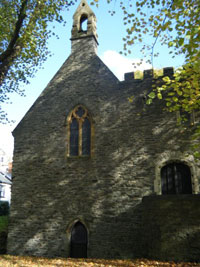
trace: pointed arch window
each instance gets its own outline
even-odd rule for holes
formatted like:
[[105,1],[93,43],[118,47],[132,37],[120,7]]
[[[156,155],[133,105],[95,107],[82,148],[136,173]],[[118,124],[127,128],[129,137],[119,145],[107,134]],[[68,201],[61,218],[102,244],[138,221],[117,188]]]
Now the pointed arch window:
[[79,105],[72,110],[69,115],[68,120],[68,156],[89,156],[91,155],[92,147],[92,138],[93,126],[91,118],[88,111],[84,106],[80,105]]

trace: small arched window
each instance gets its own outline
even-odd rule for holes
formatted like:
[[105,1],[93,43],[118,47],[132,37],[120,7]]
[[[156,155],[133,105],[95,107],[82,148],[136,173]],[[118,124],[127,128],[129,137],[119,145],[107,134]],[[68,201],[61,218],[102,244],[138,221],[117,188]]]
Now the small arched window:
[[192,194],[191,174],[190,169],[188,166],[182,163],[170,163],[162,168],[161,171],[162,194]]
[[91,155],[92,145],[92,125],[91,118],[89,114],[87,109],[81,105],[79,105],[70,112],[68,119],[68,155],[71,156],[87,156]]

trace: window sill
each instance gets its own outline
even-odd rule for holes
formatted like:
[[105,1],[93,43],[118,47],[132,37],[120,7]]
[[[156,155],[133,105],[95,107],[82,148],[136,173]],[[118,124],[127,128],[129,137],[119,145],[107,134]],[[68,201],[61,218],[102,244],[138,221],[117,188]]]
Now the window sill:
[[67,156],[68,159],[90,159],[91,157],[91,155],[82,155],[78,156]]

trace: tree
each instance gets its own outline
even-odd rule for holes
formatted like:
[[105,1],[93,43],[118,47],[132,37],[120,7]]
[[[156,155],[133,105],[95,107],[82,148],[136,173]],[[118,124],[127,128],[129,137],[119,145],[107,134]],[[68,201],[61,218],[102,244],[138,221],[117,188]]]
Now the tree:
[[[158,40],[163,45],[167,45],[173,57],[180,54],[184,56],[185,60],[185,64],[181,68],[177,70],[173,78],[167,77],[162,78],[165,83],[162,87],[157,87],[153,90],[158,94],[155,94],[160,100],[163,96],[162,91],[167,91],[166,104],[169,111],[175,111],[179,110],[189,112],[199,109],[200,105],[200,31],[200,18],[199,14],[200,10],[200,2],[197,0],[155,0],[144,0],[142,1],[135,1],[135,5],[137,12],[136,14],[128,12],[124,5],[121,6],[124,11],[125,19],[125,24],[129,26],[127,30],[128,35],[124,39],[124,50],[129,52],[128,48],[137,41],[142,42],[145,36],[149,35],[152,37],[152,43],[143,46],[141,50],[147,55],[149,54],[149,62],[153,65],[154,56],[157,56],[155,52],[155,47]],[[144,12],[143,9],[149,10],[149,12]],[[148,102],[151,103],[151,97]],[[139,12],[139,19],[137,15]]]
[[[173,77],[163,77],[163,82],[161,86],[158,78],[158,83],[154,85],[147,101],[147,104],[151,104],[154,98],[163,99],[166,101],[166,110],[171,112],[178,111],[182,114],[189,113],[200,110],[200,15],[200,0],[136,0],[127,2],[121,0],[120,6],[123,11],[124,17],[124,24],[127,28],[127,34],[123,39],[124,44],[122,52],[126,55],[131,53],[133,48],[136,43],[141,43],[141,51],[147,59],[148,62],[152,64],[152,70],[154,66],[154,57],[159,55],[156,51],[156,44],[158,43],[169,48],[169,53],[173,57],[180,55],[184,56],[185,61],[182,67],[177,69]],[[200,125],[195,128],[194,136],[200,139]],[[194,153],[200,157],[199,149]],[[145,44],[144,40],[148,40],[148,44]],[[109,3],[114,0],[108,0]],[[112,15],[116,12],[111,12]]]
[[[199,96],[200,60],[200,0],[135,0],[133,1],[121,1],[120,6],[123,11],[124,16],[123,20],[127,30],[127,36],[123,38],[124,46],[124,55],[131,53],[132,48],[137,42],[141,43],[141,51],[153,65],[154,57],[159,55],[156,52],[156,45],[158,42],[169,47],[172,58],[181,53],[185,59],[185,64],[176,73],[174,78],[164,77],[165,85],[161,87],[157,86],[151,96],[156,96],[160,99],[163,98],[163,92],[169,91],[169,96],[165,98],[168,111],[181,110],[188,112],[198,109],[200,104]],[[0,102],[6,101],[9,92],[16,92],[23,95],[23,91],[19,87],[20,82],[28,83],[30,79],[46,59],[49,54],[47,46],[47,41],[53,33],[48,26],[48,22],[57,21],[63,24],[63,19],[60,14],[63,9],[68,7],[76,1],[52,0],[0,0]],[[144,44],[144,38],[149,40],[148,45]],[[94,0],[94,3],[98,4],[99,0]],[[115,0],[107,0],[108,4]],[[150,103],[154,97],[150,97],[149,102]]]
[[[126,55],[132,53],[132,49],[136,43],[141,43],[141,51],[148,62],[152,64],[152,70],[154,67],[154,58],[160,54],[156,52],[156,44],[158,43],[169,48],[169,53],[173,58],[180,54],[185,58],[185,62],[183,66],[177,70],[173,78],[167,77],[162,78],[165,83],[162,87],[156,86],[156,87],[148,102],[149,105],[156,96],[161,100],[163,97],[163,91],[168,91],[169,93],[165,98],[167,107],[169,111],[173,111],[182,110],[188,112],[199,109],[200,105],[200,20],[200,0],[136,0],[134,1],[120,1],[120,6],[123,11],[124,17],[123,19],[125,27],[127,27],[127,34],[123,39],[124,44],[122,53]],[[115,0],[107,0],[108,4]],[[145,44],[144,40],[148,40],[148,44]],[[112,16],[116,11],[111,11]],[[98,4],[99,0],[93,0]]]
[[[49,26],[49,22],[57,21],[59,23],[64,23],[63,17],[61,15],[61,11],[71,6],[75,1],[53,0],[0,0],[0,77],[0,104],[8,99],[8,93],[12,92],[16,92],[21,95],[23,95],[23,91],[19,86],[21,82],[26,84],[29,83],[29,78],[33,77],[37,70],[47,58],[50,53],[47,46],[47,42],[50,37],[55,34]],[[6,120],[6,115],[0,108],[0,122]]]

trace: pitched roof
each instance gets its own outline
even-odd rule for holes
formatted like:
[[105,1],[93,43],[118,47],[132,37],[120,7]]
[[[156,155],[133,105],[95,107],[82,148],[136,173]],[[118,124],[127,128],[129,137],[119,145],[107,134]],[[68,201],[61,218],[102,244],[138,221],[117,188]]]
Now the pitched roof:
[[12,182],[8,175],[7,175],[2,172],[0,172],[0,184],[3,183],[3,184],[7,184],[11,185],[12,183]]

